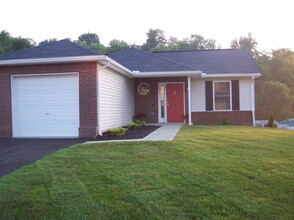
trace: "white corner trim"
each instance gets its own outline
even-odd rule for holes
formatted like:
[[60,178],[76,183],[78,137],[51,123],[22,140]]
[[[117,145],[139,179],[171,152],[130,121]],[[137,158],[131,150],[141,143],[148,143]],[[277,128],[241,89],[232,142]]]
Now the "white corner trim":
[[223,78],[240,77],[259,77],[262,75],[259,73],[224,73],[210,74],[202,73],[201,76],[201,78]]
[[188,124],[190,125],[194,125],[192,124],[192,120],[191,116],[192,118],[192,113],[190,112],[192,112],[191,108],[192,110],[191,103],[191,77],[189,76],[187,76],[188,84]]

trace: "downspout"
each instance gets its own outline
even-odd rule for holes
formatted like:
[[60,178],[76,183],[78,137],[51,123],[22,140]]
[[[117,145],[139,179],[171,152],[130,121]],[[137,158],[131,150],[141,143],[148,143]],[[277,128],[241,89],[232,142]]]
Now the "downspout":
[[110,66],[111,63],[110,60],[106,59],[107,60],[107,64],[103,66],[99,67],[101,68],[98,67],[97,72],[97,100],[98,98],[97,102],[97,106],[98,114],[97,119],[98,131],[98,135],[102,135],[101,126],[101,119],[100,121],[101,117],[101,84],[100,75],[102,70]]
[[253,125],[255,128],[255,96],[254,81],[255,77],[253,75],[251,83],[251,103],[252,115]]
[[191,107],[191,76],[187,76],[188,84],[188,124],[191,125],[192,125],[192,117],[191,110],[192,112]]

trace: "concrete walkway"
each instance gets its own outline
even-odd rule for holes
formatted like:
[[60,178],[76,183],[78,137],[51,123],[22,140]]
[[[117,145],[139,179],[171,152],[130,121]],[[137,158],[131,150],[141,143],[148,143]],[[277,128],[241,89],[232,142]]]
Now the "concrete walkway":
[[162,126],[144,138],[143,137],[143,141],[169,141],[173,140],[180,129],[183,125],[183,123],[171,123],[167,124],[159,124]]
[[144,138],[142,139],[135,139],[119,140],[115,140],[97,141],[90,141],[83,143],[86,144],[98,143],[117,142],[122,142],[149,141],[169,141],[173,140],[180,129],[184,124],[182,123],[171,123],[167,124],[148,124],[145,126],[152,125],[157,125],[162,126]]

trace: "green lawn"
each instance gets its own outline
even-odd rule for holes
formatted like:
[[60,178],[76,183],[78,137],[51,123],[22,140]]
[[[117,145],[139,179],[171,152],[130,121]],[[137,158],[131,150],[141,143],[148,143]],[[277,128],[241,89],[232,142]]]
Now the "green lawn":
[[184,127],[173,142],[136,142],[82,145],[76,145],[48,156],[9,175],[0,178],[0,219],[198,219],[294,219],[294,131],[230,126],[195,126],[193,127]]

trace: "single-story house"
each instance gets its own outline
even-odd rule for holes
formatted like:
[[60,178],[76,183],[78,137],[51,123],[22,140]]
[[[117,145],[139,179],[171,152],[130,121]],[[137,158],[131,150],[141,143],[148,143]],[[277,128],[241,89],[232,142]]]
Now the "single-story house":
[[294,118],[291,118],[287,119],[278,123],[277,124],[277,128],[290,130],[294,130]]
[[23,137],[93,137],[108,129],[125,125],[131,121],[135,113],[141,112],[145,113],[147,123],[182,123],[200,125],[220,124],[223,119],[233,124],[253,126],[255,121],[254,86],[254,79],[260,76],[259,70],[249,50],[238,49],[196,50],[180,51],[146,52],[131,48],[122,51],[107,55],[80,46],[68,40],[62,40],[56,42],[0,56],[0,138]]

